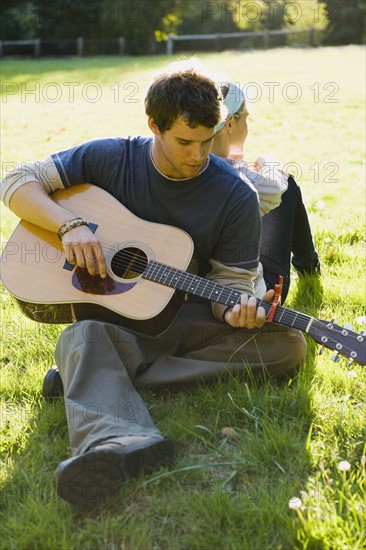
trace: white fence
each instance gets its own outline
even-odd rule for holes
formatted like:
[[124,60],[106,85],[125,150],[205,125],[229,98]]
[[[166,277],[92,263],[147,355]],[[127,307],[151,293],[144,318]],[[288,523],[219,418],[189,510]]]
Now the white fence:
[[[125,38],[121,37],[113,40],[91,40],[80,37],[75,39],[61,40],[45,40],[38,38],[32,40],[4,41],[0,41],[0,57],[3,57],[11,52],[13,56],[17,49],[23,56],[26,49],[27,54],[36,57],[46,54],[48,49],[53,46],[58,48],[58,54],[65,55],[73,55],[82,56],[90,53],[90,47],[92,55],[98,55],[98,50],[106,46],[113,49],[114,54],[124,55],[126,48]],[[310,46],[314,46],[314,28],[310,28],[303,30],[293,30],[289,29],[279,30],[249,31],[243,32],[208,34],[186,35],[169,35],[166,44],[166,55],[173,55],[174,51],[174,43],[180,41],[211,41],[213,45],[212,49],[219,51],[224,49],[225,40],[230,39],[238,39],[238,48],[242,47],[240,44],[240,38],[260,39],[261,46],[266,49],[271,47],[271,37],[288,35],[305,34],[304,43]]]
[[174,51],[174,42],[181,41],[187,41],[208,40],[214,42],[218,50],[222,48],[222,39],[242,38],[246,37],[253,38],[262,37],[262,44],[264,49],[269,48],[271,43],[271,36],[287,35],[292,34],[307,33],[307,43],[310,47],[314,45],[314,28],[309,28],[306,30],[293,30],[289,29],[279,30],[271,30],[258,31],[226,33],[211,34],[189,35],[169,35],[167,40],[166,51],[166,55],[173,55]]
[[72,49],[72,55],[82,56],[86,54],[89,47],[92,46],[97,49],[105,45],[113,45],[116,52],[120,55],[124,55],[125,51],[125,38],[121,37],[114,40],[91,40],[80,37],[79,38],[66,40],[42,40],[38,38],[32,40],[4,41],[0,41],[0,57],[5,56],[9,46],[13,53],[19,46],[24,53],[24,47],[27,47],[27,51],[35,57],[40,57],[42,54],[42,44],[46,47],[51,45],[66,46]]

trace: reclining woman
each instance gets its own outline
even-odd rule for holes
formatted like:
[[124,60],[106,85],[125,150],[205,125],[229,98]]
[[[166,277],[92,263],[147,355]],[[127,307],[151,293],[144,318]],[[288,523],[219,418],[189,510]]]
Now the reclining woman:
[[227,111],[226,119],[217,125],[215,137],[211,152],[216,155],[227,159],[238,171],[244,181],[253,185],[258,193],[262,218],[262,236],[260,254],[260,258],[263,270],[263,276],[258,277],[257,285],[266,285],[267,289],[272,288],[278,283],[279,275],[283,275],[282,303],[286,298],[289,290],[290,280],[291,262],[299,274],[316,274],[320,272],[320,263],[314,244],[307,212],[302,199],[301,190],[291,175],[286,174],[277,168],[278,164],[261,157],[257,158],[252,169],[243,159],[243,149],[248,133],[248,109],[244,94],[240,87],[232,83],[223,83],[221,89]]

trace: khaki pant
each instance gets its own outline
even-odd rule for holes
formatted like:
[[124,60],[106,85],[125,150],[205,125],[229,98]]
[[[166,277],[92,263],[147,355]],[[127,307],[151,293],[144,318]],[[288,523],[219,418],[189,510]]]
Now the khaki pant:
[[161,335],[155,338],[138,335],[118,326],[97,321],[82,321],[68,327],[61,336],[56,348],[56,360],[63,383],[71,449],[74,455],[84,452],[90,445],[108,438],[129,435],[161,436],[137,390],[171,384],[179,384],[213,380],[226,371],[237,372],[249,369],[256,375],[266,370],[272,376],[291,374],[305,358],[306,344],[303,336],[299,331],[269,323],[261,330],[234,329],[213,319],[209,304],[190,303],[183,306],[173,324]]

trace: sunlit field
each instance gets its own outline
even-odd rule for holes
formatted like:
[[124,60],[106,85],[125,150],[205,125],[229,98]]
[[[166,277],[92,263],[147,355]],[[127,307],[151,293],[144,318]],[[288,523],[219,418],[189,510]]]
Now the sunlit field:
[[[177,443],[178,453],[175,469],[128,482],[116,498],[93,512],[83,514],[56,496],[53,474],[58,462],[68,457],[68,437],[62,397],[48,402],[41,395],[43,377],[53,363],[53,349],[63,327],[39,325],[23,317],[4,287],[0,287],[2,320],[1,377],[1,537],[3,548],[30,549],[210,549],[361,549],[365,547],[366,431],[366,372],[363,366],[332,361],[333,352],[321,349],[309,337],[306,363],[296,378],[288,382],[259,384],[253,380],[227,376],[214,384],[168,390],[145,391],[143,395],[160,430]],[[322,266],[321,277],[293,278],[286,306],[326,320],[336,318],[341,326],[351,322],[356,333],[366,329],[365,304],[365,94],[364,47],[349,46],[334,48],[208,53],[199,57],[219,80],[226,78],[240,85],[248,96],[250,133],[244,154],[249,163],[259,155],[269,156],[297,178],[302,190]],[[174,59],[163,57],[2,60],[1,155],[3,173],[20,163],[38,159],[92,138],[107,136],[148,135],[143,99],[152,76]],[[17,224],[16,217],[1,206],[2,247]]]

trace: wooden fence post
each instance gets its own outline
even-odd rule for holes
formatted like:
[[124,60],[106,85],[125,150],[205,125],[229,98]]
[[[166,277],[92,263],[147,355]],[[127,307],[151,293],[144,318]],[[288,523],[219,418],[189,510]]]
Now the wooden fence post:
[[168,55],[173,55],[174,46],[173,45],[173,37],[170,35],[169,35],[167,40],[167,44],[166,53]]
[[126,42],[124,37],[119,37],[118,40],[119,55],[123,56],[125,52],[125,46]]
[[308,30],[308,42],[310,47],[313,47],[314,45],[314,28],[310,27]]
[[77,40],[77,55],[79,56],[83,56],[84,50],[84,41],[83,37],[78,37]]
[[221,43],[220,36],[218,35],[216,35],[214,41],[215,39],[215,48],[217,52],[220,52],[221,50]]
[[268,49],[269,48],[270,36],[270,31],[268,29],[263,32],[263,47],[264,49]]
[[41,42],[40,38],[36,38],[34,41],[34,57],[40,57],[41,49]]

